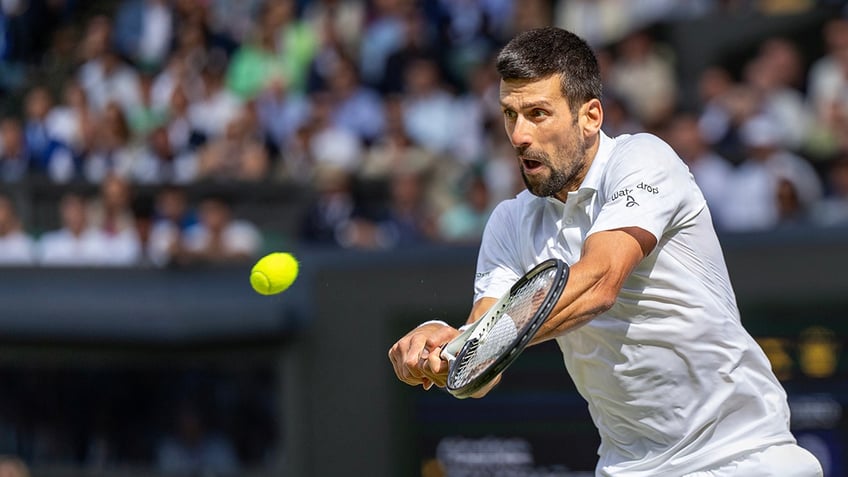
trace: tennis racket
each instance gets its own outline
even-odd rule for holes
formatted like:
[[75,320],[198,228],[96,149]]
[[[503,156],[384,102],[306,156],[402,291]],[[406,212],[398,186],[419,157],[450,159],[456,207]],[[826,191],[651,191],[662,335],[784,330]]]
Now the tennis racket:
[[569,266],[559,259],[550,259],[540,263],[522,277],[474,324],[443,347],[440,357],[450,363],[445,389],[457,398],[466,398],[478,391],[514,362],[548,317],[563,291],[569,275]]

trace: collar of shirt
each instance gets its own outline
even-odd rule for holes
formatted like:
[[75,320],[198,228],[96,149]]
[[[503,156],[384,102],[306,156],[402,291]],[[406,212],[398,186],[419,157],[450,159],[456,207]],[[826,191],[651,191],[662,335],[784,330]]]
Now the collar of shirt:
[[[600,144],[597,152],[583,181],[577,191],[572,191],[568,193],[569,203],[576,203],[584,201],[598,191],[608,161],[615,146],[615,140],[606,135],[603,131],[599,131],[599,136]],[[551,203],[557,204],[562,209],[563,203],[554,197],[548,197],[547,200]]]

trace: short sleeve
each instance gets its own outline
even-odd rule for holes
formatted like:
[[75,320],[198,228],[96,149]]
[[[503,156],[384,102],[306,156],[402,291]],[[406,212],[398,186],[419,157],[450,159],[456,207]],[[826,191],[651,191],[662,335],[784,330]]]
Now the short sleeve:
[[649,232],[659,240],[667,231],[698,215],[705,205],[705,201],[686,165],[667,144],[655,137],[647,134],[640,134],[617,146],[607,166],[605,175],[598,193],[603,195],[601,210],[588,233],[593,233],[627,227],[637,227]]
[[474,285],[474,302],[484,297],[499,297],[508,291],[512,285],[523,273],[520,266],[514,214],[516,205],[514,200],[502,202],[494,209],[486,225],[479,250]]

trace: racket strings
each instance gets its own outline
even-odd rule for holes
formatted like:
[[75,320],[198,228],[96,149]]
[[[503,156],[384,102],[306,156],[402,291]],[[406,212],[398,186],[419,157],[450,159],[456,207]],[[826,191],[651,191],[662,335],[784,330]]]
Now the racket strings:
[[497,312],[497,318],[488,329],[486,329],[478,339],[470,340],[461,353],[451,387],[460,387],[480,376],[515,343],[517,338],[526,332],[526,328],[532,321],[552,286],[556,273],[556,269],[549,269],[531,278],[511,296]]

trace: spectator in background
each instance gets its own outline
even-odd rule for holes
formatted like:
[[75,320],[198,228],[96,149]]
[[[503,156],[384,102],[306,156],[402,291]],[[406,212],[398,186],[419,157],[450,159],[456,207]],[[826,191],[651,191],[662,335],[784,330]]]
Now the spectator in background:
[[337,232],[355,217],[357,209],[352,190],[353,176],[344,169],[339,167],[325,166],[316,169],[314,176],[315,197],[306,210],[301,220],[299,235],[299,239],[307,243],[320,246],[341,246]]
[[848,225],[848,148],[841,156],[832,161],[827,170],[826,182],[828,187],[826,196],[816,207],[813,214],[814,222],[823,226],[844,226]]
[[174,257],[179,264],[237,263],[249,261],[257,255],[263,245],[261,233],[255,225],[248,221],[234,217],[231,202],[222,196],[209,195],[198,203],[198,223],[186,228]]
[[31,158],[31,172],[43,176],[46,172],[46,167],[51,144],[51,139],[47,123],[47,117],[53,105],[53,101],[48,89],[43,86],[33,86],[25,96],[24,107],[24,134],[26,146]]
[[263,19],[273,31],[278,50],[286,63],[286,79],[291,89],[305,93],[309,67],[316,53],[318,46],[318,32],[298,16],[298,2],[294,0],[279,0],[272,2],[266,2],[267,10]]
[[172,40],[175,35],[174,28],[175,19],[171,4],[168,0],[123,0],[119,6],[115,18],[115,42],[120,53],[129,59],[143,71],[152,71],[158,69],[164,62],[172,44]]
[[30,477],[29,467],[19,458],[7,455],[0,455],[0,477]]
[[155,214],[158,222],[166,222],[172,225],[179,231],[183,231],[196,224],[198,220],[196,212],[190,204],[188,193],[185,187],[178,185],[165,185],[156,190],[155,199]]
[[15,117],[8,117],[0,119],[0,183],[17,183],[23,181],[27,176],[30,171],[31,163],[31,156],[27,146],[22,126],[19,119]]
[[[73,76],[79,63],[79,53],[80,41],[78,37],[76,25],[71,20],[58,25],[49,37],[49,44],[37,68],[40,78],[38,82],[46,87],[53,98],[59,98],[62,93],[65,81]],[[72,2],[63,2],[68,6]]]
[[168,141],[174,151],[183,154],[194,154],[199,146],[206,142],[206,137],[203,132],[197,129],[191,119],[190,114],[190,101],[184,85],[181,84],[173,90],[166,109],[167,113],[167,117],[165,127],[167,129]]
[[[740,131],[748,152],[747,158],[735,170],[727,184],[726,191],[727,206],[722,208],[721,220],[726,231],[761,231],[778,227],[788,211],[792,194],[797,194],[798,207],[792,207],[791,217],[794,223],[802,215],[808,218],[810,211],[822,195],[821,181],[813,167],[805,160],[781,146],[782,132],[774,119],[761,115],[748,120]],[[787,190],[790,185],[795,192]]]
[[631,113],[626,103],[614,93],[609,92],[604,94],[602,101],[605,115],[604,118],[603,130],[607,135],[616,136],[623,134],[632,134],[644,131],[644,127],[639,122]]
[[343,0],[317,0],[308,2],[304,6],[302,17],[319,36],[318,43],[323,45],[332,44],[343,54],[352,57],[356,57],[359,50],[359,44],[366,21],[366,2]]
[[94,143],[83,159],[83,168],[85,179],[92,183],[101,183],[107,176],[114,175],[122,177],[130,177],[138,152],[132,143],[131,131],[127,121],[125,112],[117,103],[113,102],[106,105],[100,116],[94,138]]
[[301,93],[290,90],[284,80],[270,83],[256,98],[255,104],[260,126],[265,136],[271,143],[276,151],[284,156],[282,160],[286,160],[285,154],[298,130],[303,127],[310,115],[311,105],[307,97]]
[[106,238],[100,230],[90,226],[85,198],[81,194],[74,192],[66,192],[59,201],[59,209],[62,228],[44,233],[39,239],[37,245],[38,262],[45,266],[101,266],[107,264],[111,258]]
[[725,207],[736,207],[740,204],[731,204],[726,201],[728,182],[733,172],[733,166],[730,162],[713,151],[704,139],[698,124],[698,119],[694,114],[680,113],[671,118],[668,122],[664,138],[687,165],[704,195],[712,215],[717,229],[722,229],[722,215]]
[[35,243],[31,236],[25,232],[20,220],[14,204],[10,196],[0,192],[0,265],[30,265],[34,263]]
[[71,79],[65,85],[63,101],[52,108],[47,117],[47,123],[48,133],[51,139],[51,144],[47,158],[47,175],[53,182],[66,183],[83,177],[83,158],[93,146],[97,134],[98,120],[96,113],[90,108],[85,91],[77,81]]
[[402,246],[419,244],[433,240],[436,236],[436,224],[427,195],[427,182],[426,169],[404,168],[397,168],[392,170],[388,178],[386,199],[370,203],[362,200],[348,208],[347,216],[333,224],[333,235],[336,243],[345,248],[366,250],[390,249]]
[[[281,43],[278,37],[278,24],[269,14],[285,8],[293,8],[292,2],[287,0],[279,4],[275,2],[266,3],[258,16],[257,25],[250,38],[238,48],[228,66],[227,73],[227,87],[245,101],[249,101],[260,94],[272,84],[284,82],[290,84],[293,73],[287,57],[281,49]],[[290,15],[287,13],[276,13],[276,15]]]
[[704,138],[709,144],[714,145],[720,142],[727,136],[728,128],[728,114],[724,103],[726,98],[735,87],[735,83],[729,71],[719,66],[709,66],[700,73],[697,82],[697,98],[701,112],[699,119],[699,127]]
[[201,134],[203,138],[209,139],[222,135],[230,123],[241,114],[242,102],[239,97],[227,88],[225,82],[225,76],[227,65],[227,58],[222,50],[212,50],[208,56],[203,69],[202,77],[203,81],[202,96],[195,99],[189,98],[190,102],[188,112],[192,130]]
[[436,154],[448,153],[456,139],[455,124],[457,117],[455,98],[447,89],[437,62],[433,58],[421,57],[410,61],[404,73],[403,112],[403,119],[408,135],[418,144]]
[[807,74],[808,90],[807,96],[809,103],[818,119],[826,124],[834,103],[841,103],[844,107],[848,106],[848,52],[848,18],[836,17],[829,20],[825,25],[822,34],[827,52],[821,57],[815,60],[809,69]]
[[569,30],[586,39],[587,43],[594,47],[608,44],[620,40],[632,27],[629,4],[628,0],[574,0],[562,2],[556,2],[554,7],[555,21],[556,26]]
[[158,267],[162,267],[166,265],[169,257],[165,254],[160,254],[154,242],[155,210],[153,199],[148,197],[138,197],[133,200],[132,207],[133,222],[135,229],[136,238],[139,248],[139,252],[136,265],[143,268]]
[[145,251],[149,258],[158,266],[170,265],[178,252],[183,239],[184,231],[197,224],[197,217],[194,211],[189,205],[188,193],[184,187],[173,185],[164,185],[155,194],[153,205],[154,209],[153,220],[149,234],[147,249]]
[[237,45],[247,40],[256,22],[260,11],[268,0],[241,0],[237,2],[230,0],[212,0],[208,1],[186,0],[177,3],[182,5],[182,15],[191,18],[183,22],[196,24],[201,23],[203,27],[209,31],[211,36],[216,37],[215,43],[220,45],[227,44]]
[[[510,32],[509,26],[513,19],[515,2],[507,0],[440,0],[438,4],[442,14],[438,21],[441,23],[446,46],[442,52],[445,59],[446,70],[450,81],[460,83],[469,76],[472,68],[486,60],[494,49],[507,41]],[[519,9],[531,8],[530,2],[524,1]]]
[[154,78],[148,74],[140,75],[140,99],[139,103],[128,110],[125,115],[133,140],[142,140],[154,129],[160,126],[166,122],[168,110],[166,104],[158,104],[154,101],[153,92],[153,86]]
[[803,95],[798,88],[800,87],[801,56],[796,46],[788,40],[781,38],[769,38],[763,42],[757,55],[745,65],[744,81],[755,89],[757,96],[761,99],[760,110],[774,119],[783,132],[781,144],[790,150],[798,151],[807,139],[810,125],[810,115]]
[[355,62],[349,58],[339,55],[330,70],[327,79],[327,95],[332,104],[332,121],[335,126],[345,129],[357,135],[362,142],[368,144],[374,142],[383,134],[385,127],[382,99],[375,90],[362,84],[360,81]]
[[484,61],[470,68],[467,78],[467,89],[455,99],[457,114],[464,119],[453,122],[455,138],[451,153],[458,161],[466,166],[479,163],[485,160],[486,152],[486,136],[488,131],[500,129],[502,120],[502,113],[499,97],[499,82],[494,67],[490,62]]
[[116,102],[124,111],[128,111],[140,102],[140,88],[138,71],[124,62],[112,45],[112,27],[111,20],[107,17],[95,17],[89,27],[95,30],[92,34],[97,36],[92,42],[101,42],[94,47],[93,56],[80,66],[77,75],[80,84],[85,91],[91,107],[96,111],[102,111],[108,104]]
[[360,176],[368,180],[387,181],[394,170],[403,169],[424,169],[434,167],[439,157],[416,143],[408,136],[403,124],[402,98],[398,96],[389,96],[384,102],[384,115],[386,119],[386,129],[377,141],[369,145],[365,154],[363,162],[357,171]]
[[428,178],[425,171],[414,169],[396,169],[390,177],[389,188],[389,199],[385,212],[376,216],[375,222],[388,238],[388,242],[377,245],[387,248],[399,247],[424,243],[433,241],[437,235],[436,221],[429,201],[426,195]]
[[266,178],[270,167],[270,159],[262,137],[257,135],[259,129],[253,127],[250,112],[247,108],[243,108],[239,115],[230,120],[223,135],[211,139],[198,151],[196,179],[221,182],[244,181],[259,181]]
[[438,218],[438,233],[440,240],[450,243],[458,243],[471,244],[479,241],[482,236],[485,225],[493,208],[491,197],[485,179],[474,173],[461,188],[463,196],[459,201],[440,214]]
[[657,42],[648,30],[640,30],[629,34],[623,38],[616,48],[616,56],[610,72],[610,88],[620,96],[639,122],[649,129],[657,127],[674,109],[677,99],[677,90],[673,55],[665,46]]
[[364,83],[374,87],[378,87],[385,74],[386,63],[389,56],[404,44],[404,20],[414,7],[413,3],[405,0],[376,0],[371,3],[369,19],[365,24],[360,42],[359,57],[359,69]]
[[755,88],[744,83],[735,83],[722,91],[705,105],[699,121],[702,133],[709,144],[718,153],[733,163],[738,164],[746,158],[747,148],[741,131],[744,124],[761,112],[761,100]]
[[138,152],[136,160],[132,166],[131,177],[133,182],[140,184],[186,184],[194,181],[197,175],[197,158],[195,153],[186,150],[182,151],[177,150],[173,145],[168,131],[163,125],[151,131],[142,147]]
[[127,179],[116,175],[110,175],[105,177],[99,185],[99,194],[89,205],[90,220],[92,225],[102,229],[110,234],[119,233],[133,229],[132,216],[130,205],[133,197],[133,186]]
[[404,127],[402,98],[398,96],[391,96],[384,101],[387,129],[377,142],[368,146],[363,163],[357,171],[357,176],[367,181],[391,182],[391,176],[397,171],[418,171],[427,176],[424,195],[433,207],[434,213],[443,210],[452,203],[457,184],[470,165],[456,161],[452,156],[435,154],[412,140],[408,135]]
[[825,55],[815,60],[808,71],[807,103],[812,112],[814,124],[811,128],[809,141],[806,145],[808,153],[818,159],[827,159],[840,155],[841,151],[848,150],[848,18],[837,17],[828,21],[823,30],[826,51]]
[[131,183],[125,178],[113,175],[109,175],[103,179],[100,185],[98,197],[89,203],[88,210],[89,224],[101,233],[109,256],[108,262],[113,265],[134,265],[142,252],[137,233],[132,209],[133,191]]
[[404,74],[409,63],[418,58],[425,57],[438,58],[439,53],[436,48],[435,33],[423,12],[415,11],[403,17],[403,43],[386,58],[386,65],[378,87],[384,95],[402,94],[405,82]]
[[342,168],[354,174],[361,166],[363,159],[363,143],[355,133],[339,126],[333,120],[333,104],[332,99],[327,92],[318,92],[312,95],[312,105],[310,118],[304,126],[302,140],[306,141],[301,145],[306,147],[305,161],[301,164],[298,173],[310,174],[314,168],[327,166]]
[[187,22],[179,29],[174,49],[163,68],[154,74],[150,92],[152,104],[157,108],[167,108],[171,103],[175,90],[183,87],[183,93],[191,92],[190,99],[200,98],[204,89],[202,74],[203,69],[210,55],[207,45],[207,35],[202,25],[192,22]]

